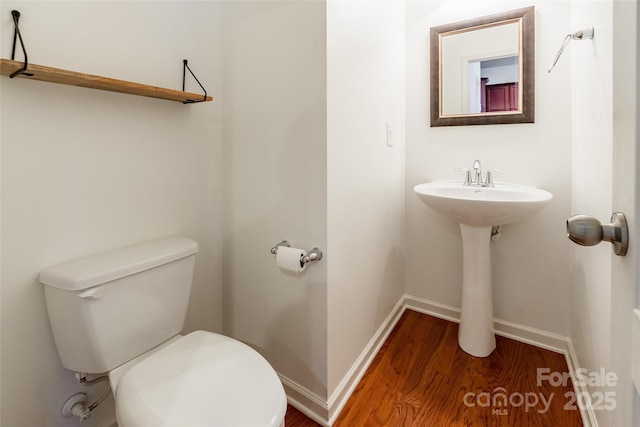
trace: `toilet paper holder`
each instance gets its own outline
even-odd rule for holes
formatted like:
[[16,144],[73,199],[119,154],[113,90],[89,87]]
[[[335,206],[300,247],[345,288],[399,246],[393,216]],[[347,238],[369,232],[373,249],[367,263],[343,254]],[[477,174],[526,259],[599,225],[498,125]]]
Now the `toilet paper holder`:
[[[317,261],[321,260],[323,257],[323,253],[316,247],[315,247],[305,255],[301,257],[300,261],[302,266],[303,265],[310,262]],[[278,247],[282,246],[291,247],[290,242],[286,240],[284,240],[274,246],[270,249],[271,254],[276,255],[278,251]]]

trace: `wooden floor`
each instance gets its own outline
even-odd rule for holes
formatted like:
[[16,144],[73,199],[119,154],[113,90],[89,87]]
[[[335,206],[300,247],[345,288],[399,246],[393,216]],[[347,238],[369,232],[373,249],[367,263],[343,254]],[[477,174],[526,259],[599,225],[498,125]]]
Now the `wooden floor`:
[[[563,373],[568,371],[564,356],[559,354],[497,336],[497,349],[488,358],[474,358],[460,349],[457,342],[457,324],[407,310],[377,355],[342,411],[333,427],[376,426],[423,426],[436,427],[445,426],[484,427],[488,426],[565,427],[582,426],[580,414],[571,399],[573,391],[570,379],[566,385],[553,386],[545,380],[538,384],[538,368],[548,368],[550,373]],[[318,425],[290,406],[286,418],[286,427],[309,427]]]

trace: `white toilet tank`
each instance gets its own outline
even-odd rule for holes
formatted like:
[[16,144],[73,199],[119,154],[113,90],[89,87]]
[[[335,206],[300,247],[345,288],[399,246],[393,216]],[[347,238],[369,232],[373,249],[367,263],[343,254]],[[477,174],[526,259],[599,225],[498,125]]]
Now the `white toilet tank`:
[[47,309],[56,346],[64,367],[73,371],[87,373],[105,373],[180,333],[184,324],[192,282],[195,255],[198,251],[198,243],[183,237],[173,237],[141,244],[93,256],[50,268],[40,273],[39,280],[44,284]]

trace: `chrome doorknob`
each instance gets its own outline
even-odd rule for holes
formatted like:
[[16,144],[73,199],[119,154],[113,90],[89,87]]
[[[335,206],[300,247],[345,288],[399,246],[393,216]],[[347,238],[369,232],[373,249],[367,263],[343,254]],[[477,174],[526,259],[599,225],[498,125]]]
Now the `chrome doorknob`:
[[625,256],[628,248],[628,229],[626,219],[623,213],[617,212],[612,214],[611,220],[611,224],[603,224],[597,219],[587,215],[575,215],[569,218],[566,223],[566,229],[570,240],[580,245],[587,246],[593,246],[603,241],[607,241],[613,243],[613,249],[615,254],[621,256]]

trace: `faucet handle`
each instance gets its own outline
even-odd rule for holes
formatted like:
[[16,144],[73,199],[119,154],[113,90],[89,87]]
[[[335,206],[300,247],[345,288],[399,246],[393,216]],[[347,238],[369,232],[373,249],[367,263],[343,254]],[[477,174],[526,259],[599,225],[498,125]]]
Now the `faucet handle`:
[[463,185],[467,186],[471,184],[471,176],[470,169],[466,168],[455,168],[456,171],[459,171],[466,172],[464,184]]
[[503,170],[495,169],[493,170],[488,170],[486,174],[485,185],[486,186],[492,187],[494,186],[493,177],[493,173],[501,173],[502,171]]

